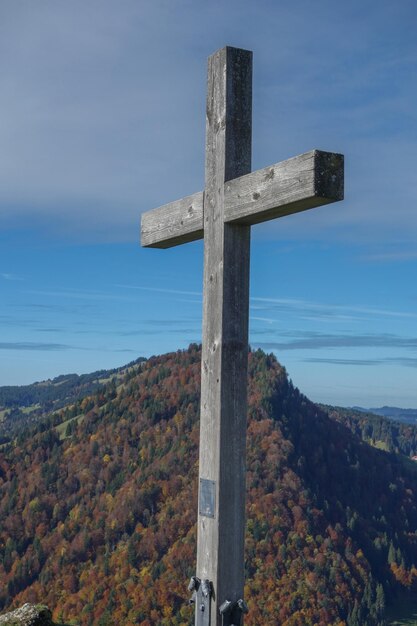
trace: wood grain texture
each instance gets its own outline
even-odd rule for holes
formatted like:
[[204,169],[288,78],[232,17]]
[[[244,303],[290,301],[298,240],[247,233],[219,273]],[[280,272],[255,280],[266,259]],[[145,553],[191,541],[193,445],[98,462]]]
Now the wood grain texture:
[[247,380],[250,232],[251,225],[343,199],[343,155],[316,150],[251,173],[252,52],[228,47],[218,51],[209,58],[206,128],[205,190],[146,213],[142,216],[141,239],[143,246],[166,248],[204,237],[203,335],[202,356],[199,485],[207,490],[206,501],[200,497],[197,530],[197,577],[212,581],[213,592],[210,626],[222,626],[218,607],[226,600],[235,601],[243,597],[244,579],[244,533],[245,527]]
[[246,476],[245,467],[246,443],[249,271],[250,226],[224,224],[224,181],[248,173],[251,163],[251,92],[252,56],[249,52],[232,48],[224,48],[209,58],[206,134],[206,179],[204,202],[204,251],[203,326],[200,437],[200,478],[216,481],[215,518],[198,515],[197,577],[211,579],[215,591],[211,616],[211,626],[221,626],[219,607],[226,599],[233,601],[243,597],[244,573],[245,487]]
[[225,188],[225,221],[230,223],[255,224],[343,199],[343,155],[314,150],[304,154],[273,165],[227,182]]
[[143,214],[141,220],[141,245],[145,247],[167,248],[203,238],[203,201],[204,195],[202,191],[152,210]]
[[[224,222],[251,225],[342,200],[344,193],[344,157],[340,154],[314,150],[301,155],[234,179],[229,179],[224,188]],[[141,230],[141,242],[144,247],[166,248],[202,238],[204,234],[203,209],[204,193],[200,192],[143,214]]]

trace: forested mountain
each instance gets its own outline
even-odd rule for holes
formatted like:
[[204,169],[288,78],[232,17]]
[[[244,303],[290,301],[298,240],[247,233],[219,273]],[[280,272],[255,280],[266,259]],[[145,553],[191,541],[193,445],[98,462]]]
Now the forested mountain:
[[347,426],[353,433],[357,435],[364,441],[375,447],[391,452],[401,453],[409,457],[411,457],[417,454],[417,426],[413,424],[407,424],[401,421],[395,421],[382,416],[360,410],[322,405],[319,406],[326,411],[331,418],[340,422]]
[[[194,573],[197,497],[198,419],[200,352],[194,344],[186,351],[153,358],[133,368],[120,381],[110,383],[95,394],[51,415],[2,449],[0,459],[0,599],[3,609],[39,600],[55,608],[54,618],[86,625],[190,626],[193,609],[186,604],[188,579]],[[247,580],[245,595],[250,611],[244,622],[248,626],[266,624],[288,626],[383,626],[385,604],[400,590],[417,588],[417,465],[404,456],[371,447],[343,423],[344,418],[334,411],[332,418],[296,390],[274,357],[258,351],[249,355],[249,391],[246,570]]]
[[0,443],[8,442],[23,428],[35,423],[50,413],[71,403],[78,401],[102,388],[112,378],[118,380],[132,367],[144,361],[146,359],[141,358],[123,367],[110,370],[102,370],[87,374],[80,375],[74,374],[62,375],[53,379],[22,386],[0,386]]
[[410,424],[417,424],[417,409],[405,409],[397,407],[383,406],[384,407],[377,408],[365,409],[361,407],[354,407],[352,408],[362,412],[371,413],[392,419],[398,421]]

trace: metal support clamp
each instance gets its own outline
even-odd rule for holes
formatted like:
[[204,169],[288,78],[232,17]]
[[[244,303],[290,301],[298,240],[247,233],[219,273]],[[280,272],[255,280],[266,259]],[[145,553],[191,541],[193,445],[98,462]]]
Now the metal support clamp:
[[193,575],[188,586],[188,590],[193,592],[192,596],[189,602],[191,603],[195,603],[195,626],[210,626],[211,606],[211,598],[213,594],[213,587],[211,582],[207,579],[202,580]]
[[220,613],[222,616],[222,626],[242,626],[242,621],[243,615],[248,612],[248,608],[245,602],[241,599],[237,600],[239,601],[233,602],[227,600],[223,602],[219,609]]

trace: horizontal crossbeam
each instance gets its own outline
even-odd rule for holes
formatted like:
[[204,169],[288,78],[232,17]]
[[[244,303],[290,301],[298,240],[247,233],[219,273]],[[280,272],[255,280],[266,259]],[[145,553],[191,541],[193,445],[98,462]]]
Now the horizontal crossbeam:
[[[341,200],[344,195],[344,160],[341,154],[314,150],[309,152],[229,181],[225,183],[224,204],[224,222],[251,225]],[[144,213],[141,222],[141,242],[143,247],[167,248],[202,238],[204,234],[203,218],[204,214],[204,193],[200,192]]]
[[203,238],[203,204],[204,192],[199,192],[194,194],[173,202],[167,204],[142,214],[141,223],[141,245],[145,247],[163,248],[167,248]]

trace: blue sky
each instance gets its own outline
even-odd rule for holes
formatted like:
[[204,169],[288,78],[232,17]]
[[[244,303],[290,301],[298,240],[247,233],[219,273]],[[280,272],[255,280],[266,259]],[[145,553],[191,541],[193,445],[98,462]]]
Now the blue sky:
[[337,3],[324,0],[313,2],[166,0],[36,0],[2,0],[0,12],[0,384],[23,384],[69,372],[84,372],[118,366],[135,358],[182,348],[201,337],[202,241],[167,250],[144,250],[139,247],[140,213],[204,188],[206,57],[226,44],[254,51],[253,170],[316,148],[345,153],[345,201],[253,227],[251,258],[250,345],[275,352],[296,385],[313,400],[343,405],[379,406],[384,404],[417,407],[417,175],[417,41],[415,34],[417,7],[415,0]]

